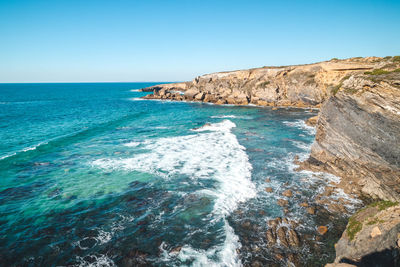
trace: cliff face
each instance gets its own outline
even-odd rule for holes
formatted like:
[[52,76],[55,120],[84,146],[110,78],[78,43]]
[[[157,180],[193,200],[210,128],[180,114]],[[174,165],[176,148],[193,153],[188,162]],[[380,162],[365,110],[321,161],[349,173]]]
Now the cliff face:
[[310,159],[303,165],[312,169],[327,171],[343,178],[342,185],[349,192],[362,193],[377,198],[400,201],[400,72],[391,72],[386,74],[374,75],[355,75],[345,80],[336,95],[332,96],[321,108],[317,125],[316,140],[313,145]]
[[[154,92],[146,98],[153,98],[210,102],[220,104],[235,104],[242,105],[253,104],[263,106],[280,106],[317,107],[327,99],[337,88],[338,84],[349,75],[360,73],[370,70],[383,67],[387,62],[381,58],[355,58],[343,60],[334,60],[307,65],[303,65],[280,67],[268,67],[236,71],[209,74],[197,77],[193,81],[184,83],[160,85],[144,89],[144,91],[152,91]],[[183,94],[175,91],[185,91]]]

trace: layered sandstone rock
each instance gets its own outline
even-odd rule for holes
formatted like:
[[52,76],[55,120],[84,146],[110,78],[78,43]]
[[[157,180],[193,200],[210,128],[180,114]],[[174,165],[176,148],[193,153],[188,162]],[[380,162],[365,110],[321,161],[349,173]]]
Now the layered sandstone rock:
[[396,71],[380,75],[354,75],[345,80],[335,96],[330,97],[320,110],[317,126],[316,140],[313,145],[310,157],[304,165],[308,168],[330,172],[342,178],[341,186],[349,193],[355,193],[367,195],[376,198],[396,201],[400,201],[400,72]]
[[[214,73],[196,77],[192,82],[158,85],[143,89],[143,91],[149,91],[154,93],[145,97],[148,98],[163,98],[156,92],[161,91],[172,93],[166,99],[193,101],[198,101],[209,102],[219,104],[229,104],[244,105],[251,104],[263,106],[284,106],[307,107],[317,107],[327,99],[336,89],[337,85],[341,83],[343,79],[350,75],[384,67],[390,61],[380,58],[370,57],[372,58],[354,58],[343,60],[334,60],[306,65],[302,65],[278,67],[267,67],[235,71]],[[184,95],[176,94],[175,91],[185,91]]]

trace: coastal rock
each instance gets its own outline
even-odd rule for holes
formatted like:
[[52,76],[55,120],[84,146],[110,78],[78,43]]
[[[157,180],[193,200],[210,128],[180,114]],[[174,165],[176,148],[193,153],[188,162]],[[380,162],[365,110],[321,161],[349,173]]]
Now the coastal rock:
[[320,226],[317,228],[317,232],[321,235],[323,235],[327,233],[328,229],[326,226]]
[[315,213],[315,208],[313,207],[308,207],[306,210],[308,214],[314,215]]
[[350,219],[345,231],[336,245],[336,256],[335,263],[346,262],[351,262],[359,266],[399,266],[400,262],[400,249],[398,245],[400,229],[400,206],[396,202],[384,201],[376,202],[354,214]]
[[278,199],[277,202],[278,205],[283,207],[288,205],[288,200],[284,199]]
[[277,236],[281,245],[287,248],[289,247],[289,244],[286,238],[287,227],[283,226],[281,227],[277,230]]
[[305,121],[308,126],[312,126],[312,127],[316,126],[318,120],[318,116],[314,116],[309,118]]
[[274,246],[276,243],[276,234],[272,231],[274,230],[271,229],[267,230],[266,234],[266,238],[269,246]]
[[266,186],[265,191],[270,193],[273,192],[273,188],[271,187],[267,187]]
[[319,114],[316,138],[311,150],[311,154],[308,160],[302,164],[305,169],[329,172],[342,178],[339,186],[347,193],[355,193],[359,195],[367,195],[374,198],[396,201],[400,201],[400,148],[399,144],[400,136],[400,72],[396,71],[386,73],[388,74],[375,75],[364,74],[350,77],[343,82],[339,91],[324,104]]
[[300,240],[298,235],[296,231],[292,229],[291,228],[288,232],[288,237],[287,239],[290,247],[299,247],[300,245]]
[[293,195],[292,191],[289,189],[287,190],[285,190],[282,194],[283,196],[288,197],[292,197]]
[[[154,92],[163,89],[170,91],[185,91],[185,99],[192,101],[204,101],[209,94],[206,101],[221,104],[228,103],[238,105],[246,105],[250,103],[262,106],[289,106],[301,108],[312,107],[318,107],[335,92],[335,88],[349,75],[360,74],[366,71],[383,66],[390,59],[376,58],[370,61],[370,58],[350,58],[350,59],[326,61],[312,64],[277,67],[266,67],[243,70],[213,73],[199,76],[190,82],[171,84],[158,85],[142,89],[142,91]],[[205,93],[204,99],[195,99],[194,95],[200,92]],[[215,100],[210,101],[212,95]]]

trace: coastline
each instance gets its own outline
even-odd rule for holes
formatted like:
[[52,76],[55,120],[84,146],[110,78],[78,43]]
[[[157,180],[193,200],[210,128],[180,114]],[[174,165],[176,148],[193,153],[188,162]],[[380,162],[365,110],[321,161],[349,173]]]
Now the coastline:
[[[196,78],[191,82],[155,86],[143,89],[141,91],[153,93],[143,97],[145,99],[184,101],[245,106],[262,106],[274,109],[285,108],[319,109],[318,118],[314,118],[311,124],[315,124],[317,134],[308,159],[302,162],[295,159],[299,171],[306,170],[331,173],[342,178],[337,188],[348,194],[355,194],[367,204],[386,199],[397,206],[400,199],[400,168],[399,163],[400,153],[395,143],[400,140],[399,132],[400,126],[400,105],[395,101],[400,98],[398,87],[400,87],[400,57],[370,58],[356,58],[296,66],[264,68],[204,75]],[[358,263],[368,261],[369,253],[341,256],[346,249],[336,250],[336,264],[343,262]],[[346,234],[351,228],[352,217],[338,244],[345,247],[352,248],[359,232],[363,232],[363,226],[351,240]],[[381,236],[395,229],[400,228],[400,224],[393,224],[389,229],[384,222],[377,222],[376,226],[379,230]],[[383,248],[373,250],[378,244],[374,237],[366,243],[370,251],[380,252]],[[344,203],[341,205],[330,205],[331,210],[340,213]],[[372,120],[367,129],[365,124],[360,123],[360,118]],[[397,237],[390,236],[389,247],[397,243]],[[357,143],[356,138],[361,138],[365,143],[363,148]],[[334,188],[330,184],[323,192],[333,192]],[[324,205],[323,195],[317,201],[317,205]],[[261,83],[265,86],[254,91],[251,89]],[[374,141],[366,132],[380,137]],[[361,159],[360,161],[349,158],[349,153]],[[396,263],[399,259],[399,252],[391,260]],[[382,127],[393,135],[387,137],[383,131]],[[272,232],[269,236],[277,236],[277,232]],[[381,149],[376,149],[381,145],[386,145]],[[354,117],[359,123],[353,123]],[[382,144],[380,139],[387,140]],[[345,108],[337,108],[344,104]],[[385,121],[382,125],[382,117]]]

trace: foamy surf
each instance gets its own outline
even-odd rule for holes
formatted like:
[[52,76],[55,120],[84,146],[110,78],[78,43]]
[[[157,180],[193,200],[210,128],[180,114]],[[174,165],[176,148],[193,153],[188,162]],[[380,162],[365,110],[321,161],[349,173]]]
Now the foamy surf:
[[[205,264],[219,266],[223,265],[230,266],[236,266],[241,264],[237,256],[236,250],[240,245],[238,238],[224,218],[236,209],[239,203],[248,200],[256,195],[255,185],[251,182],[251,172],[252,168],[244,147],[240,145],[236,137],[230,130],[237,126],[228,119],[218,123],[207,124],[195,130],[195,134],[190,135],[149,140],[143,144],[145,150],[150,152],[137,155],[133,158],[123,159],[99,159],[93,162],[93,166],[109,169],[132,171],[137,171],[155,174],[166,179],[172,179],[177,175],[185,175],[193,180],[211,178],[218,182],[218,186],[204,190],[198,190],[195,194],[211,196],[214,200],[214,205],[212,213],[213,221],[224,220],[225,236],[225,242],[209,250],[200,252],[188,246],[184,246],[179,256],[183,260],[193,260],[196,267]],[[215,257],[219,259],[215,263]]]
[[309,126],[304,122],[306,121],[299,119],[301,120],[291,121],[285,121],[282,123],[288,126],[297,128],[305,131],[309,134],[311,135],[315,135],[316,133],[316,129],[313,127]]

